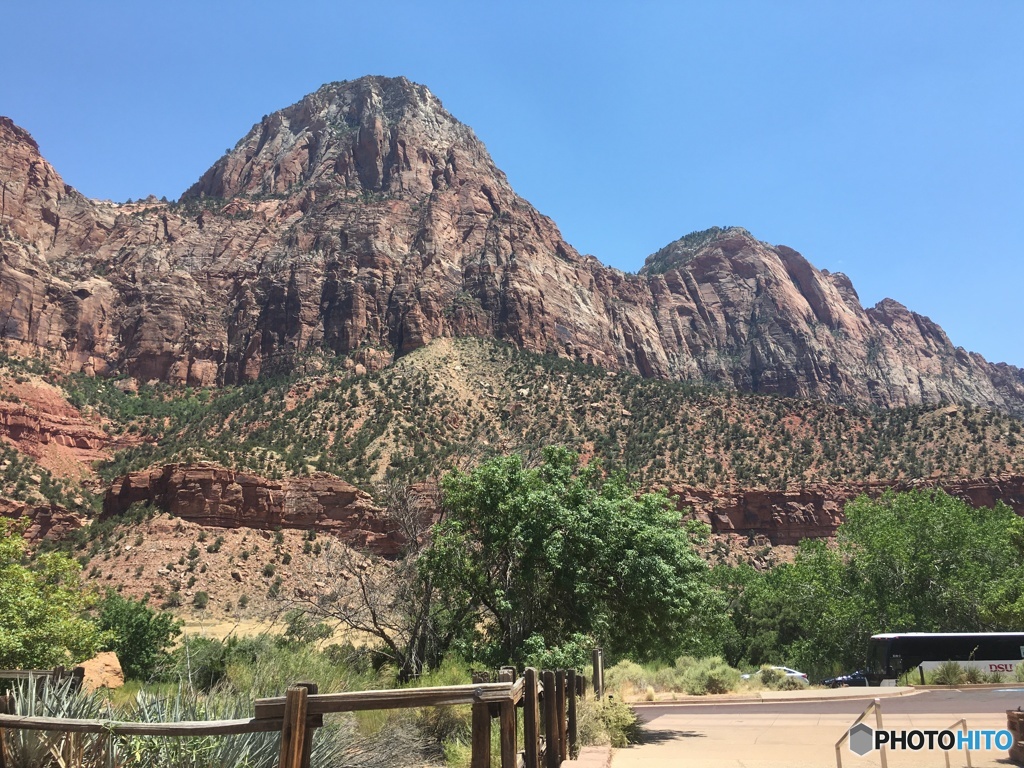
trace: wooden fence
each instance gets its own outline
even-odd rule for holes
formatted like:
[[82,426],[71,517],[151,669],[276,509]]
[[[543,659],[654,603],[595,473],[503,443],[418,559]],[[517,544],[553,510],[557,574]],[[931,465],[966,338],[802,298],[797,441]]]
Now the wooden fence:
[[[278,768],[308,768],[314,730],[322,725],[325,714],[372,710],[467,705],[472,706],[472,768],[490,768],[492,721],[498,720],[501,768],[555,768],[578,752],[577,699],[583,695],[583,678],[573,670],[541,671],[529,667],[518,680],[508,667],[498,674],[498,682],[477,682],[467,685],[319,694],[315,683],[300,683],[288,688],[286,696],[256,700],[252,719],[147,723],[34,717],[0,714],[0,768],[6,768],[5,730],[17,729],[115,736],[210,736],[279,731],[281,735]],[[518,709],[523,709],[523,743],[521,752],[518,745]]]
[[59,683],[70,678],[72,687],[78,691],[81,687],[85,670],[80,666],[69,669],[62,666],[58,666],[51,670],[0,670],[0,682],[8,680],[37,680],[40,684],[53,683]]

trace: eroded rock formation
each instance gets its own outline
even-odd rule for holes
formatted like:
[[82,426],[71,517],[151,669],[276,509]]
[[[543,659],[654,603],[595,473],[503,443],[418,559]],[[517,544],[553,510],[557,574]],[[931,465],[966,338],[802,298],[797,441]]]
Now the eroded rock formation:
[[104,457],[110,439],[97,419],[86,418],[64,398],[63,394],[39,379],[25,379],[20,381],[0,374],[0,436],[37,460],[44,466],[63,475],[53,460],[64,454],[74,462],[88,463]]
[[1024,373],[954,347],[938,326],[890,299],[865,310],[846,276],[817,270],[793,249],[761,243],[743,229],[711,230],[678,240],[652,256],[639,275],[625,274],[579,254],[564,241],[554,223],[517,196],[470,129],[453,118],[427,89],[401,78],[369,77],[330,85],[263,119],[172,206],[152,200],[121,206],[87,200],[64,184],[28,135],[8,120],[0,120],[0,176],[9,180],[0,225],[0,342],[16,350],[49,355],[71,370],[127,373],[136,378],[202,386],[237,382],[290,366],[298,352],[382,349],[384,361],[447,335],[495,336],[525,348],[652,376],[714,381],[746,390],[893,406],[946,401],[984,405],[1024,414]]
[[818,485],[779,491],[760,490],[715,492],[684,486],[673,486],[668,489],[670,494],[677,497],[680,509],[690,508],[695,518],[709,524],[714,533],[735,533],[765,537],[774,544],[798,544],[803,538],[825,538],[833,536],[843,519],[843,508],[847,502],[863,495],[873,498],[880,496],[887,490],[901,491],[925,488],[938,488],[976,507],[992,507],[1001,502],[1012,508],[1019,515],[1024,515],[1024,475],[1003,475],[989,478],[943,481],[920,480],[896,483],[885,482]]
[[386,556],[398,554],[402,538],[367,494],[336,477],[321,473],[309,477],[275,480],[210,464],[185,465],[173,464],[123,476],[112,485],[104,499],[104,517],[122,514],[134,503],[151,504],[161,510],[203,526],[272,530],[280,528],[310,530],[332,534],[349,544]]
[[85,520],[81,515],[54,504],[31,504],[0,497],[0,517],[27,521],[27,526],[22,535],[28,542],[51,541],[59,541],[64,539],[74,531],[83,527]]

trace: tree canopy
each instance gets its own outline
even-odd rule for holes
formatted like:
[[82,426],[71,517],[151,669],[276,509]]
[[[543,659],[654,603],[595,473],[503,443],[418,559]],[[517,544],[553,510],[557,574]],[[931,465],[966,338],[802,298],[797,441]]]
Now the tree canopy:
[[747,569],[718,569],[716,574],[730,603],[733,631],[725,640],[727,654],[733,662],[778,663],[784,660],[820,673],[863,665],[870,635],[883,632],[916,631],[998,631],[1019,629],[1024,623],[1024,520],[1000,502],[993,508],[976,508],[937,489],[898,493],[888,492],[876,500],[862,497],[847,504],[834,548],[820,541],[803,541],[793,563],[781,565],[762,575]]
[[116,653],[126,677],[145,681],[152,677],[161,658],[168,658],[166,650],[180,633],[181,622],[168,612],[154,610],[147,605],[147,599],[136,601],[123,597],[110,590],[102,603],[99,615],[99,624],[110,636],[108,647]]
[[0,668],[13,669],[47,668],[75,663],[92,657],[104,640],[106,635],[84,614],[95,597],[81,585],[79,564],[62,553],[54,552],[42,554],[28,565],[20,525],[10,520],[0,519]]
[[468,472],[452,472],[442,482],[445,517],[434,529],[432,546],[424,553],[422,566],[436,587],[478,608],[475,647],[493,662],[522,658],[525,647],[557,647],[585,635],[604,645],[608,653],[642,660],[675,655],[710,597],[706,565],[694,552],[673,501],[661,493],[639,493],[618,474],[606,478],[598,464],[581,465],[578,456],[565,448],[545,448],[541,466],[527,469],[519,456],[497,457]]

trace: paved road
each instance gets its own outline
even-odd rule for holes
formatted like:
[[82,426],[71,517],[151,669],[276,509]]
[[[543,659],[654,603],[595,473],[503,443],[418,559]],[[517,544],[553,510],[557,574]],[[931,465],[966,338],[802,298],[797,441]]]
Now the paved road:
[[[669,703],[636,707],[638,713],[648,725],[643,744],[615,751],[611,768],[834,768],[836,761],[835,743],[870,702],[870,698],[809,701],[778,701],[711,705]],[[1005,710],[1024,706],[1024,685],[992,690],[935,690],[882,699],[883,725],[889,729],[926,729],[945,728],[965,716],[971,728],[998,729],[1006,727]],[[945,764],[945,755],[937,751],[897,751],[888,753],[888,768],[939,768]],[[1006,752],[982,750],[971,754],[973,768],[1006,768]],[[877,752],[861,758],[843,749],[843,768],[866,768],[880,765]],[[951,754],[951,765],[964,765],[964,753]]]
[[[1009,687],[1005,689],[987,690],[931,690],[905,696],[882,699],[882,710],[887,714],[899,715],[910,714],[950,714],[958,717],[966,713],[981,713],[1004,714],[1006,710],[1024,707],[1024,686]],[[798,715],[807,714],[823,715],[836,714],[859,715],[871,700],[867,693],[864,699],[829,700],[825,701],[788,701],[771,700],[760,702],[728,704],[671,704],[643,705],[635,707],[639,716],[646,723],[664,715],[730,714],[738,717],[760,714]]]

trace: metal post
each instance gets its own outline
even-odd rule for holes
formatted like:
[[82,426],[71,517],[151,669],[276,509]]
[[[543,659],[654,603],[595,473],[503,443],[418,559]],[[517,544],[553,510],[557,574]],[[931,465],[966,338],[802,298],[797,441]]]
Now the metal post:
[[[883,730],[881,707],[881,700],[877,697],[873,703],[875,714],[876,726],[876,730],[880,731]],[[885,745],[883,745],[879,748],[881,768],[887,768],[887,751]]]
[[596,698],[601,702],[604,698],[604,673],[603,652],[601,648],[595,648],[592,652],[593,676],[593,686]]

